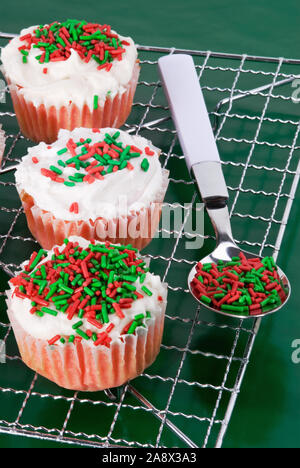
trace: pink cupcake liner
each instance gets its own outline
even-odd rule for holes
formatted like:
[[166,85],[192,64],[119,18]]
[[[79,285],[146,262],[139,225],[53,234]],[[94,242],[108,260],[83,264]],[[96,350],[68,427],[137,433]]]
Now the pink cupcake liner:
[[22,359],[27,366],[39,374],[54,382],[58,385],[65,388],[80,391],[98,391],[119,386],[139,375],[154,362],[160,350],[163,332],[166,303],[163,303],[162,313],[146,320],[146,327],[137,327],[135,335],[125,335],[112,341],[110,348],[101,345],[96,347],[90,342],[82,341],[76,344],[70,343],[63,345],[49,345],[47,340],[39,339],[32,336],[25,331],[15,317],[11,305],[11,291],[9,291],[7,303],[8,307],[8,316],[12,326]]
[[168,171],[164,171],[164,179],[163,184],[153,203],[138,212],[134,212],[126,217],[120,217],[116,219],[108,220],[100,217],[95,220],[84,220],[68,221],[56,218],[51,212],[43,210],[36,205],[34,199],[22,189],[20,195],[29,228],[34,237],[44,249],[50,250],[55,245],[61,245],[64,239],[73,235],[82,237],[88,240],[94,239],[103,242],[108,241],[114,243],[119,243],[125,245],[130,244],[134,247],[140,250],[147,246],[152,239],[158,227],[161,214],[162,204],[168,185]]
[[132,78],[125,88],[125,92],[121,94],[117,94],[113,99],[108,96],[103,105],[91,111],[88,105],[84,104],[82,108],[72,103],[67,106],[63,106],[59,107],[53,106],[48,107],[43,104],[36,106],[32,102],[25,99],[22,93],[22,87],[12,83],[7,76],[5,77],[10,89],[13,105],[20,128],[23,135],[35,142],[43,141],[47,143],[51,143],[57,140],[58,133],[61,128],[70,130],[81,127],[94,128],[103,128],[108,127],[119,128],[124,124],[130,113],[139,75],[140,67],[137,61],[134,68]]

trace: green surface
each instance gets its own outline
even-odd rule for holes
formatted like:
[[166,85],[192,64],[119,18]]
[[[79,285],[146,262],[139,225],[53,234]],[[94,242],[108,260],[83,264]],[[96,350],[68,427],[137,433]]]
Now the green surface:
[[[121,33],[131,33],[140,44],[276,56],[299,57],[298,21],[300,7],[297,1],[278,2],[211,1],[206,6],[197,1],[178,2],[169,0],[162,3],[153,0],[150,5],[135,1],[128,3],[116,1],[113,8],[110,4],[94,2],[84,5],[80,2],[72,2],[72,7],[54,1],[42,11],[40,3],[30,2],[32,9],[27,8],[19,1],[5,7],[1,16],[0,27],[3,31],[16,32],[23,26],[68,17],[83,17],[113,24]],[[289,277],[293,290],[289,305],[279,314],[263,321],[224,444],[228,447],[299,447],[299,367],[291,362],[292,341],[300,337],[298,321],[299,294],[297,289],[298,279],[298,245],[300,240],[299,203],[295,201],[278,261]],[[145,412],[122,408],[113,436],[153,444],[160,424]],[[21,419],[21,423],[60,428],[70,404],[65,400],[51,401],[31,395]],[[170,410],[210,417],[217,396],[210,391],[178,385]],[[106,435],[116,409],[109,407],[98,409],[101,422],[94,418],[97,407],[91,404],[82,406],[76,403],[68,427],[73,432],[85,431]],[[188,355],[180,378],[220,385],[224,371],[224,361]],[[198,327],[191,344],[191,348],[218,354],[230,353],[233,336],[215,328],[209,329]],[[33,375],[15,360],[8,364],[13,371],[0,367],[0,386],[28,390]],[[139,378],[133,384],[159,408],[165,408],[171,384]],[[239,200],[238,212],[270,217],[274,200],[244,194]],[[261,242],[266,228],[265,224],[233,217],[233,227],[237,238]],[[156,364],[149,370],[149,374],[175,377],[181,357],[180,353],[163,350]],[[246,186],[265,191],[277,191],[280,184],[280,174],[262,174],[259,178],[254,170],[247,173]],[[184,347],[189,333],[189,325],[168,320],[163,344]],[[268,149],[256,148],[254,163],[283,168],[287,159],[287,150]],[[180,315],[187,319],[194,316],[195,308],[191,298],[171,292],[168,311],[169,315]],[[258,122],[244,124],[233,119],[226,122],[221,136],[252,139]],[[15,420],[25,395],[19,394],[11,398],[10,393],[2,393],[0,403],[0,419]],[[260,139],[290,145],[296,128],[290,127],[283,132],[280,125],[264,125]],[[0,258],[7,262],[25,259],[35,245],[31,241],[24,243],[10,240]],[[205,424],[178,417],[170,419],[200,445],[206,430]],[[249,152],[249,145],[218,143],[224,161],[243,161]],[[298,120],[299,106],[273,100],[267,116]],[[202,84],[208,86],[231,87],[234,74],[207,70],[204,74]],[[184,286],[189,265],[173,263],[166,280],[173,286]],[[252,98],[236,104],[233,111],[259,116],[265,100],[258,98]],[[171,183],[167,201],[191,202],[193,188]],[[0,446],[49,446],[48,442],[0,436]],[[153,255],[171,256],[175,241],[171,240],[154,240],[149,250]],[[270,76],[254,76],[245,74],[239,83],[240,89],[247,89],[270,82]],[[63,391],[39,377],[34,388],[36,392],[72,396],[72,392]],[[187,178],[184,162],[172,157],[167,165],[175,179]],[[166,152],[172,140],[169,133],[155,135],[151,132],[142,132]],[[241,174],[236,167],[225,165],[225,173],[228,184],[234,187],[239,183]],[[12,186],[5,193],[1,190],[2,206],[19,206]],[[175,257],[196,260],[198,252],[184,250],[184,238],[179,244]],[[206,91],[205,96],[211,111],[224,93]],[[30,236],[25,226],[24,217],[20,216],[14,228],[13,235]],[[135,101],[147,102],[153,90],[140,87]],[[183,444],[164,430],[162,443],[168,446]],[[157,77],[154,67],[145,67],[142,77],[155,81]],[[14,216],[1,217],[1,234],[5,234]],[[140,119],[144,110],[136,106],[128,122],[134,123]],[[167,266],[162,259],[154,262],[154,270],[163,275]],[[242,356],[247,333],[242,333],[235,356]],[[14,151],[14,157],[24,154],[26,143],[19,141]],[[233,385],[238,368],[233,364],[226,386]],[[275,242],[278,226],[273,223],[267,243]],[[236,67],[237,62],[213,61],[209,65]],[[285,200],[281,198],[274,219],[281,219]],[[5,123],[8,133],[16,132],[16,124],[8,119]],[[9,354],[17,353],[12,334],[9,338]],[[227,402],[225,395],[216,418],[222,418]],[[159,110],[151,110],[147,117],[149,121],[161,115]],[[299,69],[283,66],[284,73],[299,73]],[[299,154],[298,150],[293,156],[291,169],[295,170]],[[292,178],[288,175],[283,192],[289,191]],[[162,94],[159,90],[154,103],[164,103]],[[279,91],[289,97],[292,89],[288,86]],[[277,65],[262,66],[265,71],[275,71]],[[203,254],[214,244],[210,241],[205,243]],[[212,320],[211,315],[201,312],[201,319]],[[4,304],[0,316],[0,321],[6,320]],[[135,400],[128,395],[126,404],[135,405]],[[5,276],[1,275],[2,291],[5,287]],[[176,145],[173,153],[181,154],[180,148]],[[92,399],[100,398],[99,393],[88,397]],[[250,64],[255,69],[263,68],[258,64]],[[150,59],[157,60],[157,54],[153,54]],[[267,248],[264,253],[270,254],[272,249]],[[204,59],[196,59],[197,63],[202,64]],[[13,180],[10,175],[3,180]],[[142,58],[150,58],[145,53]]]

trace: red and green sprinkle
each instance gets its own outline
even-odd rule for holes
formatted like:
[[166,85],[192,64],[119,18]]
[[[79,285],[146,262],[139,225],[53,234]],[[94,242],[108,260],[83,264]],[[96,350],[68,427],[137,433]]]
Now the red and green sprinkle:
[[[111,31],[111,26],[72,19],[69,19],[62,23],[56,21],[48,25],[39,25],[33,32],[20,37],[20,41],[25,43],[19,49],[24,64],[28,63],[28,55],[30,50],[34,48],[39,49],[40,53],[35,57],[40,64],[45,64],[51,62],[58,62],[67,60],[70,56],[73,49],[86,64],[91,60],[96,61],[99,71],[103,69],[107,71],[111,69],[113,61],[117,60],[121,61],[126,50],[125,47],[130,45],[127,41],[121,40],[119,36]],[[47,73],[47,68],[44,67],[42,72]]]
[[[96,244],[93,240],[87,248],[82,248],[78,243],[65,239],[63,246],[55,247],[51,258],[47,257],[47,251],[42,249],[32,254],[28,263],[18,276],[10,280],[15,287],[13,295],[23,299],[30,299],[32,307],[29,312],[43,318],[46,313],[58,318],[62,313],[71,321],[74,317],[79,319],[72,325],[73,333],[69,336],[56,335],[48,341],[49,345],[72,343],[76,344],[82,340],[92,340],[95,346],[103,345],[110,347],[111,338],[108,334],[114,329],[114,324],[110,323],[112,315],[116,314],[121,320],[126,320],[126,310],[131,308],[133,302],[145,297],[136,290],[136,282],[144,283],[145,274],[149,271],[144,261],[137,256],[137,250],[130,245],[124,246],[116,246],[108,242]],[[133,321],[124,327],[123,334],[133,334],[138,326],[144,326],[144,321],[152,315],[147,312],[136,316]],[[145,295],[152,296],[152,292],[144,286],[140,287]],[[89,324],[97,329],[96,333],[88,328]],[[83,329],[83,319],[86,319],[87,326]]]
[[193,293],[203,304],[233,315],[252,316],[260,315],[275,309],[285,302],[287,296],[287,292],[278,274],[276,265],[272,257],[258,258],[253,258],[247,259],[243,253],[240,253],[239,257],[233,257],[231,261],[227,262],[219,261],[217,264],[213,263],[203,263],[199,262],[196,267],[196,274],[192,281],[191,285]]
[[[89,138],[74,142],[71,137],[65,147],[57,151],[58,158],[56,164],[49,165],[49,168],[41,168],[42,175],[58,183],[62,183],[66,186],[73,187],[78,184],[85,183],[91,184],[98,180],[103,180],[106,175],[123,169],[134,170],[134,166],[129,161],[134,158],[138,158],[142,156],[143,151],[135,146],[131,145],[126,146],[119,140],[120,132],[118,131],[112,135],[106,133],[104,137],[95,143],[91,144],[92,140]],[[70,167],[75,168],[76,172],[65,179],[63,175],[63,168]],[[141,165],[141,169],[146,172],[150,166],[149,159],[143,158]],[[78,205],[75,201],[69,208],[70,212],[78,213]],[[93,129],[93,133],[98,133],[99,129]],[[39,162],[36,158],[32,158],[33,162]],[[147,156],[150,151],[147,146]]]

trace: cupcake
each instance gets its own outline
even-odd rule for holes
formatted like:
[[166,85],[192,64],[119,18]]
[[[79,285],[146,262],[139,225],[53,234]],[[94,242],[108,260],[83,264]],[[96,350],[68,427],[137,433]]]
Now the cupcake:
[[126,120],[130,112],[139,74],[136,46],[131,38],[122,36],[113,31],[109,25],[103,25],[74,20],[68,20],[63,23],[55,22],[48,25],[34,26],[25,29],[2,50],[1,56],[3,73],[9,85],[16,114],[22,133],[27,137],[36,142],[44,141],[50,143],[56,140],[60,128],[72,130],[77,127],[120,127]]
[[111,128],[99,129],[78,128],[72,131],[60,130],[58,140],[52,145],[42,143],[29,149],[27,155],[23,158],[16,171],[16,186],[22,202],[30,231],[44,249],[50,249],[55,245],[62,244],[64,238],[74,234],[83,238],[131,245],[140,250],[150,242],[158,226],[161,212],[161,206],[168,184],[168,171],[162,169],[159,159],[160,151],[144,138]]
[[5,133],[2,128],[2,126],[0,123],[0,164],[1,164],[5,148],[5,142],[6,138]]
[[64,240],[63,245],[54,247],[51,251],[42,250],[33,253],[30,259],[22,265],[22,271],[14,278],[10,280],[10,288],[7,292],[8,313],[23,361],[36,372],[63,387],[80,391],[96,391],[118,386],[142,373],[156,358],[159,352],[163,331],[167,294],[167,288],[158,277],[150,273],[144,260],[137,255],[137,250],[129,246],[118,246],[107,243],[90,243],[84,239],[76,237]]

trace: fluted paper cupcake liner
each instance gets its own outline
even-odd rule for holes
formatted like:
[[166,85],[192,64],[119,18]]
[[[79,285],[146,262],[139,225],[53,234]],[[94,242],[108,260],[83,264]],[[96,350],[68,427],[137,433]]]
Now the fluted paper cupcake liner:
[[11,306],[11,291],[9,291],[7,300],[8,314],[12,326],[22,359],[26,365],[36,372],[64,388],[81,391],[98,391],[119,386],[139,375],[154,362],[159,352],[163,333],[166,302],[162,303],[162,312],[155,317],[146,319],[146,327],[137,327],[135,335],[123,335],[121,339],[116,337],[111,343],[110,349],[102,345],[95,347],[91,341],[82,341],[78,343],[67,343],[63,345],[49,345],[47,340],[35,338],[26,332],[15,317],[14,311]]
[[47,143],[52,143],[57,139],[59,128],[71,130],[81,127],[94,128],[103,128],[108,127],[119,128],[124,124],[130,113],[139,75],[140,68],[137,62],[133,71],[132,78],[125,88],[125,92],[118,94],[113,98],[107,96],[103,105],[99,104],[98,108],[91,111],[87,103],[80,107],[73,103],[66,106],[47,106],[43,103],[37,106],[32,102],[25,99],[22,93],[22,87],[15,84],[11,83],[9,77],[5,77],[10,89],[13,105],[20,128],[23,135],[35,142],[43,141]]

